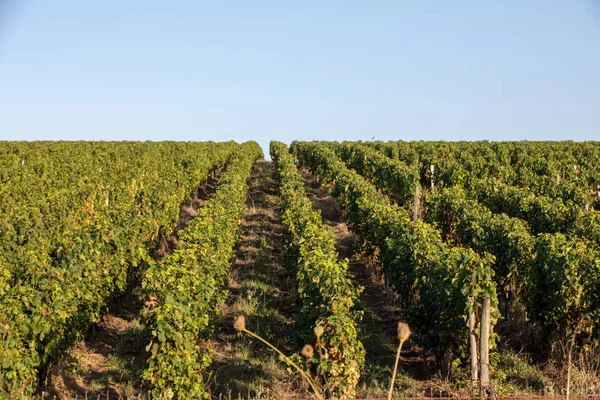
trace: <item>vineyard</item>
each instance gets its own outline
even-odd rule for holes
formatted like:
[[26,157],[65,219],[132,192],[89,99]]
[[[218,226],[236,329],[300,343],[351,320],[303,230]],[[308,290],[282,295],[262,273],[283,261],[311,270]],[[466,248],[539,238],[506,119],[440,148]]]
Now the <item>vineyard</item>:
[[0,142],[0,398],[106,398],[121,399],[262,398],[266,399],[343,398],[434,397],[507,396],[600,396],[600,142],[295,142],[290,145],[273,141],[268,162],[257,142]]

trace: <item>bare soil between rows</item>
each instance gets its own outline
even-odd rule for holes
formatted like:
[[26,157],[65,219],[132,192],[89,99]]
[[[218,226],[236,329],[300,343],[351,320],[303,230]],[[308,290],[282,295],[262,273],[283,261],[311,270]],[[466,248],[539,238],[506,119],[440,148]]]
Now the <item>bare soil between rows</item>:
[[282,230],[279,221],[278,188],[274,178],[274,165],[269,162],[259,161],[253,170],[246,205],[240,227],[241,241],[231,271],[229,283],[229,298],[222,312],[222,319],[214,343],[215,352],[211,369],[212,375],[210,389],[215,398],[231,398],[298,399],[310,397],[305,384],[295,374],[290,374],[274,352],[261,343],[234,330],[232,324],[233,316],[245,315],[247,327],[263,337],[287,354],[299,351],[294,341],[295,289],[293,280],[283,265]]

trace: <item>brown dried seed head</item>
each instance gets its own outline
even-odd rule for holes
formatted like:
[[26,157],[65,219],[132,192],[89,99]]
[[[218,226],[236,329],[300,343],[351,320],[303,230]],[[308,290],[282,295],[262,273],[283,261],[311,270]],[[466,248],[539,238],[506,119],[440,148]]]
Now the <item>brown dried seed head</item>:
[[316,326],[314,329],[314,333],[318,340],[321,336],[322,336],[324,332],[324,328],[321,326]]
[[246,326],[245,317],[241,315],[234,317],[234,323],[233,325],[236,330],[241,331],[245,330],[246,328]]
[[398,337],[401,342],[405,342],[409,337],[411,333],[408,323],[400,322],[398,324]]
[[314,354],[314,347],[309,344],[305,344],[301,351],[301,355],[306,358],[312,358]]
[[283,362],[287,362],[287,360],[285,356],[280,354],[279,357],[279,361]]

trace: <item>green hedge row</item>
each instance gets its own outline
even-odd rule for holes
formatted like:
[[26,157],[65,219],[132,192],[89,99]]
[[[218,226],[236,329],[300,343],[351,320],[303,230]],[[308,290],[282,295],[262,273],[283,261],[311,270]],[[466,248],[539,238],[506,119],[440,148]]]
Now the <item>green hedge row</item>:
[[263,157],[262,151],[256,142],[243,143],[233,156],[227,170],[221,174],[217,190],[205,206],[200,208],[197,215],[187,228],[179,233],[178,245],[173,254],[148,268],[143,279],[143,289],[146,295],[146,306],[143,313],[145,323],[152,339],[148,347],[151,355],[143,375],[152,388],[152,397],[159,399],[208,397],[202,372],[212,363],[210,349],[205,342],[212,336],[220,308],[227,296],[228,273],[239,237],[238,227],[243,211],[248,187],[247,183],[256,160]]
[[318,359],[317,374],[326,378],[323,383],[328,394],[337,398],[351,398],[355,396],[355,390],[365,358],[364,347],[358,339],[357,325],[362,317],[362,312],[356,310],[359,294],[362,289],[353,284],[348,276],[348,260],[338,260],[333,236],[322,223],[321,214],[312,210],[312,205],[305,192],[302,179],[297,170],[293,158],[285,144],[278,142],[271,142],[270,151],[274,162],[281,195],[282,223],[284,231],[284,248],[287,267],[294,274],[301,306],[296,327],[304,338],[310,338],[315,327],[320,325],[325,331],[320,339],[325,353]]
[[420,174],[418,168],[413,166],[409,166],[403,162],[394,160],[367,146],[357,143],[345,142],[340,145],[335,147],[336,152],[348,167],[355,170],[361,175],[367,177],[371,182],[385,193],[397,201],[400,206],[405,207],[412,204],[416,187],[420,182]]

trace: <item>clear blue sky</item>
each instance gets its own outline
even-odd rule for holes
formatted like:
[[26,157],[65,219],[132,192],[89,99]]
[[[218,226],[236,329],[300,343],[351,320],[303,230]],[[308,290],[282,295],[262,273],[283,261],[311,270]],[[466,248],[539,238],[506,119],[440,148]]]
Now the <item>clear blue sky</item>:
[[598,0],[416,1],[312,1],[174,1],[0,0],[0,139],[179,140],[256,140],[265,146],[271,138],[289,142],[295,139],[354,140],[358,139],[489,140],[600,140],[600,4]]

